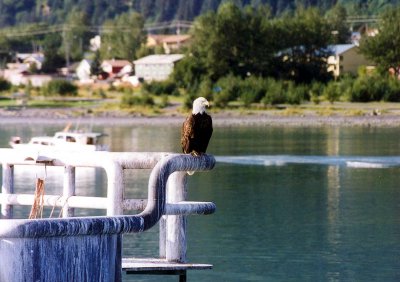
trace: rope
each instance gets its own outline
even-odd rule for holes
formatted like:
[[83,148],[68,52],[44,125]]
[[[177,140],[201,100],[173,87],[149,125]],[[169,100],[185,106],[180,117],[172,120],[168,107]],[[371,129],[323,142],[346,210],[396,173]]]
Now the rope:
[[69,201],[70,197],[74,196],[72,195],[70,196],[69,196],[66,198],[64,203],[62,207],[61,208],[59,215],[59,218],[61,218],[63,214],[64,207],[68,204],[68,199]]
[[62,198],[62,196],[59,196],[54,203],[50,214],[49,217],[50,219],[52,216],[54,211],[58,201],[59,201],[60,198]]
[[45,189],[44,180],[40,178],[36,178],[36,184],[34,198],[34,202],[31,209],[29,217],[29,219],[36,219],[39,215],[41,219],[43,215],[44,197],[44,191]]

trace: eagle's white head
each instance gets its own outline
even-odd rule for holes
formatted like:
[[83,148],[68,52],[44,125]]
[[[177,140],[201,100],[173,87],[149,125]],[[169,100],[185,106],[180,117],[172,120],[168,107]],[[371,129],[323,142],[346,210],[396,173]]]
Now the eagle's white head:
[[209,106],[209,102],[203,97],[198,97],[200,98],[195,99],[193,103],[193,107],[192,112],[194,114],[199,114],[197,113],[203,114],[206,110],[206,106]]

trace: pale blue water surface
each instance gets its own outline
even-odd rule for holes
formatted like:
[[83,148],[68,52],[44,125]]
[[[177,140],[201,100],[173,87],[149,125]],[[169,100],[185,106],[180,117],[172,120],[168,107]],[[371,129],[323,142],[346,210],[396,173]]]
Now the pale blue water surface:
[[[352,128],[346,127],[288,128],[263,126],[241,127],[216,127],[208,151],[216,157],[217,164],[213,171],[196,173],[189,180],[189,196],[191,200],[216,202],[217,208],[216,214],[205,216],[190,216],[188,220],[188,261],[214,264],[213,270],[188,271],[188,281],[400,281],[400,154],[400,128]],[[179,141],[179,128],[154,125],[144,126],[133,125],[129,126],[98,126],[93,129],[106,132],[111,151],[157,151],[180,152]],[[158,227],[143,234],[129,234],[124,237],[125,255],[145,256],[156,256],[158,252]],[[77,169],[77,194],[106,195],[106,177],[102,171],[91,169]],[[6,147],[10,137],[16,135],[26,137],[49,134],[61,128],[57,125],[14,125],[0,124],[0,147]],[[35,177],[46,174],[46,188],[49,193],[61,189],[62,182],[52,178],[53,173],[39,169],[28,173],[16,169],[16,184],[18,191],[33,189]],[[147,195],[147,179],[150,172],[146,170],[127,172],[125,177],[129,187],[126,195],[141,198]],[[177,276],[146,276],[124,275],[124,281],[177,281]],[[81,214],[94,214],[98,211],[77,211]],[[22,209],[17,214],[23,217],[28,211]]]

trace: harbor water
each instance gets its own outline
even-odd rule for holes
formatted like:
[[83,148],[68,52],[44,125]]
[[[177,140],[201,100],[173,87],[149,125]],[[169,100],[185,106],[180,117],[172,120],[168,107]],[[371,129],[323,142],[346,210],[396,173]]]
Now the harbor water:
[[[188,281],[392,281],[400,281],[400,128],[348,127],[329,127],[216,126],[208,151],[216,157],[217,165],[211,172],[197,172],[189,178],[189,200],[213,201],[218,208],[215,214],[204,216],[189,216],[188,221],[188,261],[196,263],[209,263],[214,265],[212,270],[188,271]],[[107,134],[106,141],[110,146],[110,151],[153,151],[180,152],[180,128],[176,126],[148,125],[136,125],[126,126],[105,125],[92,128]],[[58,168],[43,168],[28,169],[17,167],[15,171],[16,192],[33,192],[36,177],[45,178],[46,193],[60,193],[63,183],[57,178]],[[154,228],[142,234],[129,234],[124,236],[124,256],[155,257],[158,253],[158,229]],[[59,125],[4,124],[0,125],[0,147],[7,148],[9,139],[13,136],[21,136],[25,141],[33,136],[50,135],[61,129]],[[95,169],[77,169],[77,195],[106,196],[106,177],[103,171]],[[149,171],[126,171],[127,197],[146,198]],[[161,281],[160,276],[123,275],[123,281]],[[28,208],[16,208],[16,217],[27,218]],[[106,214],[101,211],[76,210],[78,215]],[[178,281],[176,276],[163,276],[162,281]],[[53,216],[58,216],[57,211],[53,212]]]

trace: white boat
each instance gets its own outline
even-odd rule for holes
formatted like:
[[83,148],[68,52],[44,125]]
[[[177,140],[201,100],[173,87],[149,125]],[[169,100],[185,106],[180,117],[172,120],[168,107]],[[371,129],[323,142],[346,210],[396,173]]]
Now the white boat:
[[102,143],[103,136],[107,136],[105,134],[93,132],[81,132],[59,131],[61,132],[56,132],[54,136],[32,137],[28,143],[21,143],[21,137],[13,137],[9,143],[12,148],[16,149],[33,150],[54,149],[58,150],[81,151],[107,151],[109,147]]

